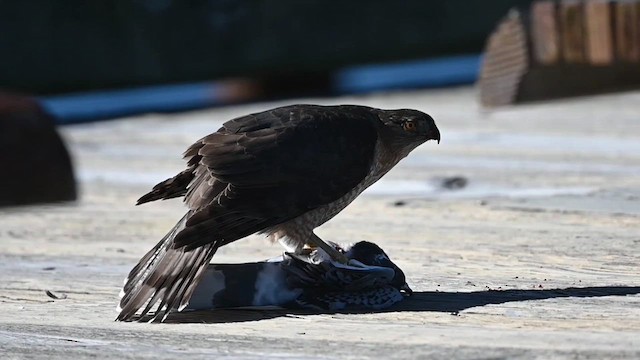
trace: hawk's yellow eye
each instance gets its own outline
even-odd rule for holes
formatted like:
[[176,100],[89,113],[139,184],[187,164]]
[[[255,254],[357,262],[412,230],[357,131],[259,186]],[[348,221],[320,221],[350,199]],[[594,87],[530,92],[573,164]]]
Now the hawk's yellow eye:
[[415,132],[417,129],[417,128],[416,124],[412,121],[405,121],[402,126],[405,131]]

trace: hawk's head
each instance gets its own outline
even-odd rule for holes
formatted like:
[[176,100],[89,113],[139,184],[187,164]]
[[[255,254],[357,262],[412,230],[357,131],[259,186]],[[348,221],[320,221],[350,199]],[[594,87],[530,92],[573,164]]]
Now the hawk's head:
[[385,126],[386,134],[393,145],[402,148],[406,148],[410,151],[419,145],[429,140],[436,140],[439,144],[440,140],[440,133],[433,118],[429,115],[420,111],[411,109],[400,109],[396,110],[381,110],[378,115],[380,119]]

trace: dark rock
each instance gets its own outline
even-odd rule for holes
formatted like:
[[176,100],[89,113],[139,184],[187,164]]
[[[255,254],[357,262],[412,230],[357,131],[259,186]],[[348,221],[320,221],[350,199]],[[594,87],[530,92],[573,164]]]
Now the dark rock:
[[0,92],[0,206],[7,206],[76,200],[76,187],[70,157],[64,144],[54,127],[54,120],[33,98]]

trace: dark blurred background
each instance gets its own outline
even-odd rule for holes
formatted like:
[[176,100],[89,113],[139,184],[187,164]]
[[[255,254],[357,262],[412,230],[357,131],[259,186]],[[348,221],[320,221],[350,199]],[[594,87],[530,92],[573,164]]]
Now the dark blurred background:
[[[388,1],[208,0],[179,1],[171,0],[88,1],[82,0],[0,0],[0,161],[1,170],[11,174],[15,182],[0,181],[0,205],[24,204],[42,201],[73,200],[76,195],[70,158],[53,125],[100,120],[147,112],[173,112],[241,102],[309,96],[326,96],[398,89],[449,86],[472,83],[477,79],[483,48],[487,37],[512,6],[527,6],[530,0],[444,0],[392,2]],[[34,196],[33,188],[42,188],[42,194]],[[38,152],[32,145],[38,138]],[[30,185],[21,187],[15,180]]]
[[[89,91],[243,78],[242,84],[213,97],[210,102],[224,102],[265,98],[366,91],[402,87],[424,87],[473,82],[478,65],[478,57],[488,34],[512,6],[530,4],[530,0],[445,0],[393,2],[385,1],[333,1],[205,0],[183,1],[160,0],[98,1],[68,0],[60,3],[44,0],[0,1],[0,86],[5,90],[41,95],[56,95]],[[377,77],[391,77],[382,84],[360,84],[366,75],[355,76],[349,72],[361,65],[398,63],[445,57],[455,55],[471,56],[463,59],[466,73],[448,79],[440,77],[436,83],[420,79],[393,81],[394,72]],[[421,70],[414,65],[413,73],[419,78]]]

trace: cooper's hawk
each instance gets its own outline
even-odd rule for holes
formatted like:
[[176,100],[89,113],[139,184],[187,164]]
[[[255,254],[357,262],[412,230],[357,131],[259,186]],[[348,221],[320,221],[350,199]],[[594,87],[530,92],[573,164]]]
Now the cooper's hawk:
[[347,258],[315,235],[313,230],[333,217],[419,145],[429,140],[440,140],[439,130],[430,116],[417,110],[387,110],[351,105],[333,106],[293,105],[244,116],[228,121],[217,131],[201,139],[187,149],[184,155],[188,165],[181,173],[156,185],[153,190],[139,199],[137,204],[182,196],[189,209],[186,214],[164,238],[140,260],[126,279],[121,298],[117,320],[130,320],[141,308],[143,316],[158,303],[156,317],[168,314],[171,310],[184,308],[212,257],[219,247],[255,233],[261,233],[281,242],[290,251],[300,254],[305,246],[320,247],[337,261],[345,262]]

